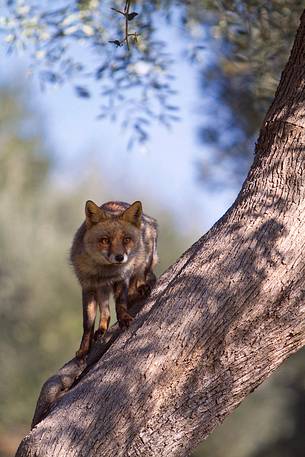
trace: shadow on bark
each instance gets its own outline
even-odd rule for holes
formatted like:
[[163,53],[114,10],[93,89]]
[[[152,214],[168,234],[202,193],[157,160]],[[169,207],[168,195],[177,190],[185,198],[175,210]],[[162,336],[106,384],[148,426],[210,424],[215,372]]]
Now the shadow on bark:
[[[141,455],[137,449],[154,449],[154,455],[186,455],[223,420],[228,413],[290,354],[304,344],[304,325],[300,320],[304,295],[303,282],[305,265],[302,256],[304,239],[294,234],[296,227],[302,228],[301,206],[304,199],[304,129],[293,121],[293,115],[303,116],[300,112],[305,100],[303,66],[295,76],[294,68],[305,48],[303,25],[298,33],[290,59],[294,64],[286,67],[274,101],[266,117],[259,139],[253,164],[236,201],[223,217],[161,277],[151,297],[137,316],[129,330],[116,336],[98,361],[77,380],[67,392],[52,405],[47,416],[20,445],[17,456],[40,455],[36,449],[43,436],[51,455],[59,455],[70,447],[80,455],[102,455],[106,441],[112,455]],[[60,425],[61,440],[54,441],[54,429]],[[170,432],[170,442],[164,442],[164,429]],[[22,452],[26,448],[31,449],[32,455]],[[153,418],[153,428],[147,418]],[[296,242],[300,243],[298,256]]]
[[[191,306],[195,312],[193,318],[181,331],[183,338],[179,339],[180,351],[185,347],[191,348],[192,356],[203,356],[202,363],[192,368],[183,385],[179,385],[179,371],[185,375],[187,358],[176,358],[175,377],[178,386],[168,386],[167,381],[168,374],[165,366],[158,379],[145,379],[140,371],[126,372],[126,360],[145,359],[169,349],[145,341],[133,352],[129,348],[118,353],[114,350],[121,333],[117,326],[112,327],[108,337],[94,346],[85,365],[81,367],[74,359],[68,363],[72,373],[67,374],[67,366],[44,384],[41,401],[49,400],[48,396],[56,384],[61,387],[49,404],[39,404],[33,422],[33,427],[46,416],[72,407],[76,410],[82,401],[83,393],[87,391],[87,404],[96,401],[96,392],[93,390],[90,400],[91,378],[98,372],[101,376],[99,398],[101,402],[98,414],[91,414],[89,406],[86,412],[86,419],[73,427],[69,424],[62,423],[61,432],[63,438],[81,450],[81,443],[92,441],[92,446],[96,445],[96,436],[93,432],[95,422],[105,423],[110,431],[117,425],[104,416],[104,406],[115,388],[115,403],[111,404],[112,418],[124,413],[125,425],[125,452],[130,447],[130,439],[140,434],[142,424],[135,421],[132,402],[136,377],[141,388],[140,394],[145,398],[154,397],[155,386],[167,386],[175,397],[178,390],[182,392],[178,408],[174,408],[171,415],[173,422],[189,417],[190,431],[195,437],[207,422],[206,418],[212,410],[208,429],[213,428],[224,419],[226,408],[225,399],[232,396],[236,373],[226,368],[233,342],[236,350],[252,343],[255,330],[258,325],[268,328],[268,322],[258,306],[256,310],[257,320],[254,326],[253,315],[246,326],[240,328],[238,324],[249,312],[255,298],[260,295],[270,268],[274,268],[286,258],[277,247],[278,240],[285,235],[285,225],[273,216],[266,220],[259,227],[243,237],[242,248],[240,244],[240,231],[244,229],[242,220],[254,215],[252,208],[245,211],[240,221],[228,224],[222,235],[222,241],[226,245],[226,237],[232,246],[231,256],[221,260],[224,252],[216,248],[209,257],[205,258],[205,239],[211,236],[210,232],[189,249],[188,259],[179,274],[162,289],[162,277],[159,287],[150,300],[154,304],[143,309],[136,318],[135,332],[132,327],[126,333],[127,343],[144,323],[149,327],[149,320],[161,329],[165,327],[168,334],[176,325],[180,307]],[[177,298],[175,312],[164,317],[158,314],[157,310],[168,302],[173,295]],[[280,215],[289,202],[277,195],[277,211]],[[194,409],[205,418],[194,427],[191,419]],[[265,202],[262,208],[257,207],[255,218],[266,217],[261,213],[269,210]],[[202,376],[202,364],[205,366],[206,379],[209,383],[209,390],[202,391],[205,380]],[[228,288],[223,289],[222,278],[234,277]],[[231,209],[216,226],[224,225],[235,208]],[[40,426],[42,435],[51,430],[42,422]],[[286,288],[278,298],[279,305],[287,294]],[[246,201],[241,190],[238,204],[242,205]],[[204,265],[209,267],[204,275],[198,272]],[[215,278],[213,267],[215,261],[219,267]],[[274,305],[269,317],[272,324],[274,317]],[[153,401],[145,405],[150,411],[154,406]],[[210,388],[215,393],[213,403],[210,398]],[[197,262],[195,272],[192,260],[196,255]],[[258,385],[257,380],[248,390],[254,389]],[[107,365],[107,374],[103,369],[103,360]],[[257,188],[247,198],[257,195]],[[96,455],[102,450],[95,446]],[[231,257],[235,258],[233,269]],[[186,283],[189,292],[186,297]],[[236,297],[243,297],[239,302]],[[246,355],[251,358],[251,351]],[[109,355],[109,347],[113,349]],[[269,363],[266,359],[266,369]]]

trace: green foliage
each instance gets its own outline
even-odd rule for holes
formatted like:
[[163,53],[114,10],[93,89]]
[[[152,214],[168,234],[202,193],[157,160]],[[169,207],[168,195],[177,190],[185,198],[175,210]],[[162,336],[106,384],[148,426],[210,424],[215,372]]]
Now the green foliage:
[[[204,144],[208,143],[213,152],[212,158],[203,157],[198,163],[199,176],[203,183],[235,185],[245,174],[251,159],[259,126],[273,96],[281,72],[287,59],[303,6],[302,0],[279,0],[264,3],[254,0],[248,2],[223,0],[217,1],[201,0],[183,1],[163,0],[127,2],[122,0],[63,2],[58,0],[52,3],[52,8],[47,2],[7,0],[7,7],[3,9],[0,19],[0,30],[10,52],[17,48],[27,48],[32,56],[32,71],[39,76],[41,85],[70,83],[74,85],[75,93],[81,98],[102,97],[98,115],[100,119],[109,118],[120,123],[129,133],[129,147],[136,142],[144,143],[148,140],[151,123],[158,122],[168,127],[179,119],[178,110],[173,98],[175,94],[172,46],[163,36],[163,31],[167,24],[178,25],[182,35],[188,39],[178,43],[185,55],[198,69],[202,76],[202,89],[205,96],[210,95],[213,101],[209,104],[210,121],[204,121],[199,133]],[[124,13],[127,3],[133,20],[126,20]],[[85,48],[83,52],[74,52],[81,47]],[[203,112],[206,120],[206,104]]]
[[[99,1],[95,0],[68,3],[57,1],[50,6],[33,0],[25,3],[9,0],[0,21],[8,50],[27,47],[31,52],[33,60],[33,71],[38,72],[41,84],[62,84],[67,81],[74,83],[76,95],[85,98],[103,96],[98,117],[117,120],[130,131],[130,146],[135,141],[144,142],[148,140],[150,123],[157,121],[167,126],[179,119],[171,99],[175,93],[172,82],[175,77],[172,71],[173,62],[169,47],[160,30],[164,22],[162,15],[170,22],[179,24],[189,38],[188,57],[204,74],[204,89],[216,94],[217,106],[210,116],[219,120],[217,131],[213,121],[201,130],[202,139],[209,140],[216,150],[211,165],[222,162],[224,169],[232,168],[234,180],[248,166],[249,158],[261,119],[274,93],[280,73],[287,59],[288,54],[304,3],[300,0],[261,2],[195,0],[191,2],[174,1],[128,2],[116,0]],[[95,59],[75,58],[75,45],[86,47]],[[217,57],[207,66],[207,59],[202,60],[202,51],[206,47]],[[124,7],[130,3],[129,21],[124,13]],[[220,102],[224,107],[219,111]],[[126,35],[126,23],[129,28]],[[205,180],[208,173],[203,173]]]
[[247,171],[254,152],[254,146],[261,123],[272,100],[282,71],[286,63],[305,3],[299,0],[286,1],[278,0],[266,3],[254,1],[248,2],[219,2],[218,21],[210,27],[211,34],[218,39],[211,44],[216,57],[203,71],[202,84],[202,93],[212,92],[214,100],[209,112],[211,121],[204,124],[199,133],[204,144],[209,143],[213,150],[212,160],[208,164],[205,158],[198,164],[202,181],[220,185],[240,183]]
[[[101,96],[101,105],[97,114],[99,118],[118,119],[124,128],[129,128],[132,133],[130,145],[135,141],[143,143],[148,139],[147,129],[152,121],[157,121],[169,126],[177,117],[172,108],[174,105],[171,99],[175,92],[170,83],[173,78],[171,71],[172,60],[166,49],[166,42],[156,35],[157,26],[152,19],[155,11],[155,5],[148,2],[139,2],[136,6],[137,11],[130,10],[126,22],[124,14],[119,14],[125,4],[117,0],[101,2],[93,0],[84,2],[71,2],[64,6],[57,0],[50,9],[49,4],[32,1],[24,3],[8,1],[5,13],[0,19],[4,37],[9,52],[25,46],[32,55],[32,71],[38,74],[42,87],[49,84],[62,84],[68,81],[74,85],[76,94],[81,97]],[[81,54],[83,58],[75,57],[75,49],[81,46],[84,50]],[[88,51],[93,59],[87,57]],[[90,82],[90,90],[86,87]]]
[[[22,423],[29,419],[29,413],[33,407],[37,386],[41,379],[58,360],[58,354],[65,356],[76,327],[72,319],[68,327],[64,322],[76,298],[76,288],[68,268],[65,268],[68,230],[65,234],[58,215],[65,199],[57,197],[49,187],[47,178],[50,162],[39,132],[28,134],[30,130],[29,119],[39,125],[38,118],[25,106],[22,97],[1,91],[1,106],[6,106],[1,115],[0,140],[2,145],[0,159],[0,204],[2,210],[0,216],[0,240],[1,260],[0,277],[1,329],[1,386],[0,401],[2,405],[0,413],[1,424]],[[27,121],[27,133],[22,132]],[[64,209],[69,219],[69,207]],[[63,348],[61,341],[65,341]],[[58,319],[54,319],[58,313]]]

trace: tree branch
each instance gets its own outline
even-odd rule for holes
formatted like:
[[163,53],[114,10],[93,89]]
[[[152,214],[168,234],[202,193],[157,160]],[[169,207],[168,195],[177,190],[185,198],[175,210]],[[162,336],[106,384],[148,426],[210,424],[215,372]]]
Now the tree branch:
[[124,11],[121,11],[113,7],[111,9],[116,12],[124,16],[125,20],[125,35],[123,39],[121,40],[115,39],[117,40],[110,40],[109,42],[114,44],[118,46],[121,46],[125,41],[129,52],[130,51],[129,38],[130,37],[134,37],[135,41],[136,40],[138,36],[137,32],[133,33],[129,33],[129,21],[133,19],[139,14],[135,12],[130,13],[130,10],[131,0],[126,0],[124,8]]
[[[50,412],[56,405],[57,401],[79,382],[95,365],[108,350],[122,332],[117,322],[108,330],[106,334],[95,341],[86,359],[79,359],[75,357],[66,363],[53,375],[45,381],[40,392],[32,421],[31,428],[33,428],[40,422],[47,417]],[[134,318],[143,306],[145,300],[138,300],[131,308],[129,312]]]
[[226,214],[161,277],[150,299],[146,302],[129,329],[118,337],[103,356],[65,396],[59,398],[47,417],[34,428],[21,444],[16,455],[20,457],[74,457],[78,455],[120,457],[184,457],[220,423],[224,418],[289,356],[305,344],[305,290],[304,286],[305,264],[305,16],[304,12],[288,64],[283,74],[273,103],[265,118],[256,148],[255,159],[238,197]]

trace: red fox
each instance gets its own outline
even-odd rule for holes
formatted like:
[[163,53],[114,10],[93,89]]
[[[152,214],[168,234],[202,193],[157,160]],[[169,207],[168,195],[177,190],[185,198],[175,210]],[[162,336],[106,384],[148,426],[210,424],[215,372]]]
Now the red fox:
[[[93,339],[107,331],[110,319],[109,302],[109,295],[113,293],[119,325],[123,328],[128,327],[133,318],[128,312],[128,307],[135,298],[148,295],[157,280],[153,270],[158,261],[157,252],[157,221],[142,213],[142,205],[140,201],[136,201],[132,205],[122,202],[107,202],[100,207],[90,200],[85,205],[86,220],[77,231],[72,244],[70,258],[77,277],[82,287],[83,311],[83,335],[79,349],[76,354],[77,358],[82,358],[88,353]],[[100,311],[100,317],[98,329],[94,332],[97,304]]]

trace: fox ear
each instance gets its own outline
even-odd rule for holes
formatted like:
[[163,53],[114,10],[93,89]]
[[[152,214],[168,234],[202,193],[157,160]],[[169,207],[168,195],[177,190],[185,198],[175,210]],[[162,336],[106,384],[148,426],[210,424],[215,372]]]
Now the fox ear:
[[123,220],[132,224],[139,228],[140,228],[141,224],[142,210],[142,205],[140,201],[136,201],[128,208],[124,211],[121,217]]
[[88,200],[85,205],[86,221],[87,226],[89,227],[101,221],[102,220],[107,218],[107,214],[97,205],[92,201]]

